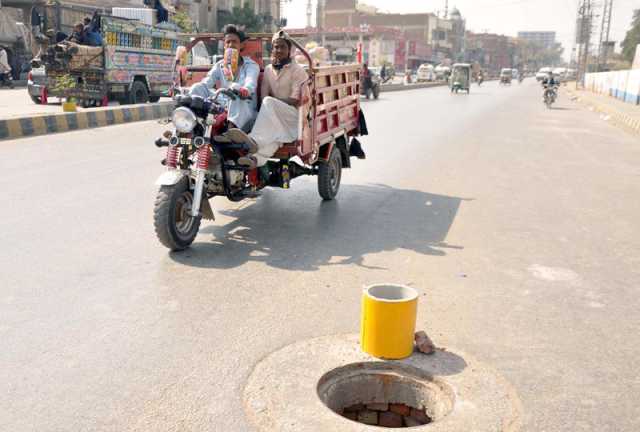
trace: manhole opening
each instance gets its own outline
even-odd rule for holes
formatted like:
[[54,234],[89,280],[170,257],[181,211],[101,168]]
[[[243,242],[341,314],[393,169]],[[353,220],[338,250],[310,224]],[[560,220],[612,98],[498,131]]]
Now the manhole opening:
[[326,406],[337,414],[349,420],[370,425],[392,428],[404,428],[420,426],[439,421],[452,411],[455,399],[453,390],[443,381],[413,367],[396,363],[370,362],[352,364],[332,370],[320,379],[317,389],[319,397]]

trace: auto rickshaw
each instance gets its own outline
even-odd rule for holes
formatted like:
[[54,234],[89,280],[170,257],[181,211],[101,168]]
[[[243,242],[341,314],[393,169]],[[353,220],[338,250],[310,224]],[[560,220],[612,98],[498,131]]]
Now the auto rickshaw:
[[452,93],[457,93],[461,90],[464,90],[468,93],[470,93],[471,69],[471,65],[464,63],[457,63],[452,66],[452,69],[450,79],[450,88]]
[[500,73],[500,84],[503,85],[511,85],[511,82],[513,77],[513,73],[512,69],[507,68],[503,68]]

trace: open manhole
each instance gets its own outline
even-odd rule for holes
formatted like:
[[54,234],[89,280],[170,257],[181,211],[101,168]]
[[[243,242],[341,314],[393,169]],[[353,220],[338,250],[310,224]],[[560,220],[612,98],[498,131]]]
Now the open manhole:
[[[297,342],[275,351],[258,363],[247,381],[243,396],[245,413],[250,424],[259,432],[358,432],[378,430],[388,420],[396,422],[391,427],[405,428],[415,424],[417,427],[408,430],[439,432],[465,431],[474,432],[518,432],[521,427],[521,404],[511,385],[494,370],[467,354],[449,347],[428,356],[417,353],[401,361],[382,361],[362,351],[359,334],[326,336]],[[376,412],[377,427],[353,421],[353,412],[359,413],[363,409]],[[405,420],[408,408],[409,418],[413,412],[414,417],[420,418],[419,410],[424,413],[421,424],[427,418],[432,422],[421,426]],[[389,413],[400,414],[402,422],[400,426],[397,418]]]
[[365,362],[351,364],[333,370],[325,374],[318,382],[317,391],[322,402],[335,413],[353,421],[365,424],[390,428],[404,428],[420,426],[441,420],[452,411],[455,400],[454,392],[445,382],[427,374],[419,369],[399,363]]

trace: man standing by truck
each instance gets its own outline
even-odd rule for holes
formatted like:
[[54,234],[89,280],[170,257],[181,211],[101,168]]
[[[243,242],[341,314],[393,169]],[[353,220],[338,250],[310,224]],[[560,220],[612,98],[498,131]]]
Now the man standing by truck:
[[4,48],[0,46],[0,85],[7,85],[11,88],[13,88],[12,75],[11,77],[12,69],[10,65],[9,65],[7,52]]
[[227,65],[224,59],[217,62],[202,81],[191,88],[190,94],[206,98],[210,96],[210,90],[215,87],[232,89],[238,93],[240,97],[229,102],[228,120],[233,128],[238,128],[246,132],[250,130],[255,120],[257,111],[257,90],[260,67],[249,57],[242,57],[241,55],[247,35],[233,25],[227,25],[224,30],[224,45],[226,57],[237,55],[238,61],[237,66]]

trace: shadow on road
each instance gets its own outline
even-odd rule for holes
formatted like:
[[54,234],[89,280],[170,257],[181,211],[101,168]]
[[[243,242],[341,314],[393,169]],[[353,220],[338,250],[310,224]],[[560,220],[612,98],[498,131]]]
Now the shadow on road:
[[255,203],[222,213],[236,219],[222,226],[208,226],[202,228],[197,242],[187,251],[169,254],[172,259],[185,265],[206,268],[234,268],[250,261],[264,262],[271,266],[289,270],[312,271],[322,266],[353,264],[368,268],[364,263],[364,255],[403,249],[427,255],[443,256],[447,248],[463,248],[446,244],[445,239],[463,199],[389,187],[384,185],[342,185],[338,199],[330,202],[319,201],[316,194],[311,200],[309,190],[287,197],[288,192],[274,191],[268,192]]

